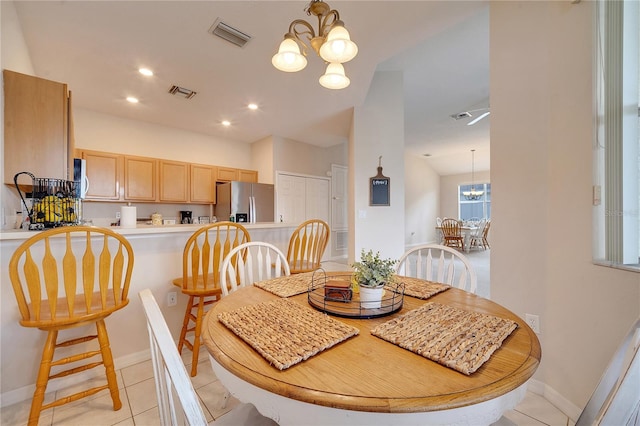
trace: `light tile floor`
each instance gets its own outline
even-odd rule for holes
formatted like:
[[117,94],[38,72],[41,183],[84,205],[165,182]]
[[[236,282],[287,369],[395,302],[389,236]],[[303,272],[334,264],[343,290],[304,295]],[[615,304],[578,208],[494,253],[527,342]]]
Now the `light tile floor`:
[[[39,425],[63,426],[107,426],[111,425],[126,426],[154,426],[160,424],[151,361],[146,361],[141,363],[118,370],[117,377],[120,388],[120,395],[123,405],[119,411],[113,411],[111,399],[107,390],[91,397],[45,411],[41,415]],[[513,410],[506,413],[494,426],[539,426],[543,425],[558,426],[573,426],[573,422],[563,413],[541,396],[528,391],[525,399]],[[229,400],[225,408],[222,407],[226,391],[213,372],[205,352],[202,352],[198,369],[198,375],[191,379],[208,421],[216,419],[239,403],[234,397]],[[24,426],[27,422],[31,400],[27,400],[10,406],[4,407],[0,410],[0,425],[5,426]],[[47,395],[47,401],[75,392],[74,388],[67,388]],[[346,265],[342,263],[327,262],[323,265],[326,270],[344,270]],[[183,356],[185,364],[191,360],[191,353],[185,349]],[[186,371],[190,370],[189,363]]]

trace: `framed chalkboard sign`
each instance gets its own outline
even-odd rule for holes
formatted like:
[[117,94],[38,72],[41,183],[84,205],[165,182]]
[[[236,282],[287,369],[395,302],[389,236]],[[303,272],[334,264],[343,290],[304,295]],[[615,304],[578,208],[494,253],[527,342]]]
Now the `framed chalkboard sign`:
[[383,175],[382,172],[382,168],[380,164],[381,160],[381,156],[379,159],[379,165],[377,169],[378,172],[376,176],[370,178],[370,206],[390,206],[390,178]]

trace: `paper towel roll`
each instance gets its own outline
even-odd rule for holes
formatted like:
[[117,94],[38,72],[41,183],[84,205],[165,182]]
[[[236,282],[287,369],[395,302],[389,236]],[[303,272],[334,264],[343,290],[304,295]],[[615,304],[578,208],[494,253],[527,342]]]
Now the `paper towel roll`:
[[136,207],[132,206],[122,206],[121,208],[120,227],[125,228],[135,228],[136,226],[137,216]]

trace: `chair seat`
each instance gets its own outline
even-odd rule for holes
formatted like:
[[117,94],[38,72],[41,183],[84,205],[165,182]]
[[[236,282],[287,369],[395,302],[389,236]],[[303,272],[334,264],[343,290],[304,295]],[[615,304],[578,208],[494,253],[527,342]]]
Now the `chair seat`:
[[114,312],[122,308],[128,304],[128,299],[116,305],[112,292],[107,292],[104,306],[99,292],[94,292],[91,296],[90,313],[87,313],[85,297],[81,294],[74,296],[73,313],[70,317],[68,307],[68,299],[65,297],[58,298],[56,302],[56,311],[55,318],[53,318],[49,303],[41,303],[39,311],[39,317],[35,317],[36,308],[32,302],[28,304],[30,311],[34,312],[34,318],[27,320],[20,320],[21,326],[38,328],[43,330],[54,329],[60,330],[66,328],[70,325],[74,327],[80,326],[85,323],[92,323],[100,319],[105,318]]
[[186,295],[193,296],[207,297],[208,296],[219,296],[222,292],[219,286],[214,284],[214,273],[208,275],[207,280],[207,284],[206,288],[202,277],[199,277],[195,283],[192,282],[190,277],[190,284],[187,289],[183,284],[183,277],[176,278],[172,280],[173,285],[180,287],[182,292]]

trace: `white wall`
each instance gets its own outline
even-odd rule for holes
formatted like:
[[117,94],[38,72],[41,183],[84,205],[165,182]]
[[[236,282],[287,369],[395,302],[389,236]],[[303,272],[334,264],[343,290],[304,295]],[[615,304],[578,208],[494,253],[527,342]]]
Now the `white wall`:
[[273,149],[273,139],[270,135],[269,137],[262,139],[251,144],[251,169],[258,171],[258,179],[260,183],[275,184]]
[[251,163],[251,148],[250,144],[229,141],[215,138],[201,134],[170,127],[117,117],[81,108],[74,107],[74,118],[75,142],[76,148],[80,148],[134,155],[161,158],[195,163],[219,165],[238,168],[250,169]]
[[436,242],[435,221],[440,214],[441,207],[439,199],[440,195],[441,177],[431,168],[423,157],[405,154],[405,247],[427,243]]
[[522,317],[527,313],[540,314],[541,326],[542,362],[535,377],[546,385],[545,392],[566,405],[558,407],[573,416],[585,405],[614,351],[632,323],[640,314],[640,277],[638,273],[596,266],[591,262],[592,228],[591,185],[592,179],[593,104],[592,93],[593,69],[592,46],[593,2],[529,2],[491,2],[490,38],[491,96],[491,178],[492,188],[491,297]]
[[343,165],[347,165],[347,155],[346,144],[339,145],[328,148],[324,148],[285,138],[273,136],[273,157],[275,171],[282,171],[292,173],[326,177],[331,168],[331,163]]
[[[443,218],[446,217],[458,218],[458,187],[461,185],[467,185],[472,183],[472,178],[471,173],[453,175],[441,176],[440,181],[440,207],[439,216]],[[491,181],[490,171],[474,172],[474,181],[476,184],[481,183],[490,183]]]
[[[375,72],[366,100],[363,105],[355,108],[349,147],[349,216],[350,240],[348,257],[350,261],[360,256],[361,249],[379,251],[383,258],[399,258],[404,251],[405,214],[404,116],[403,81],[401,72]],[[390,178],[390,206],[370,206],[369,179],[377,174],[379,157],[382,157],[382,174]]]

